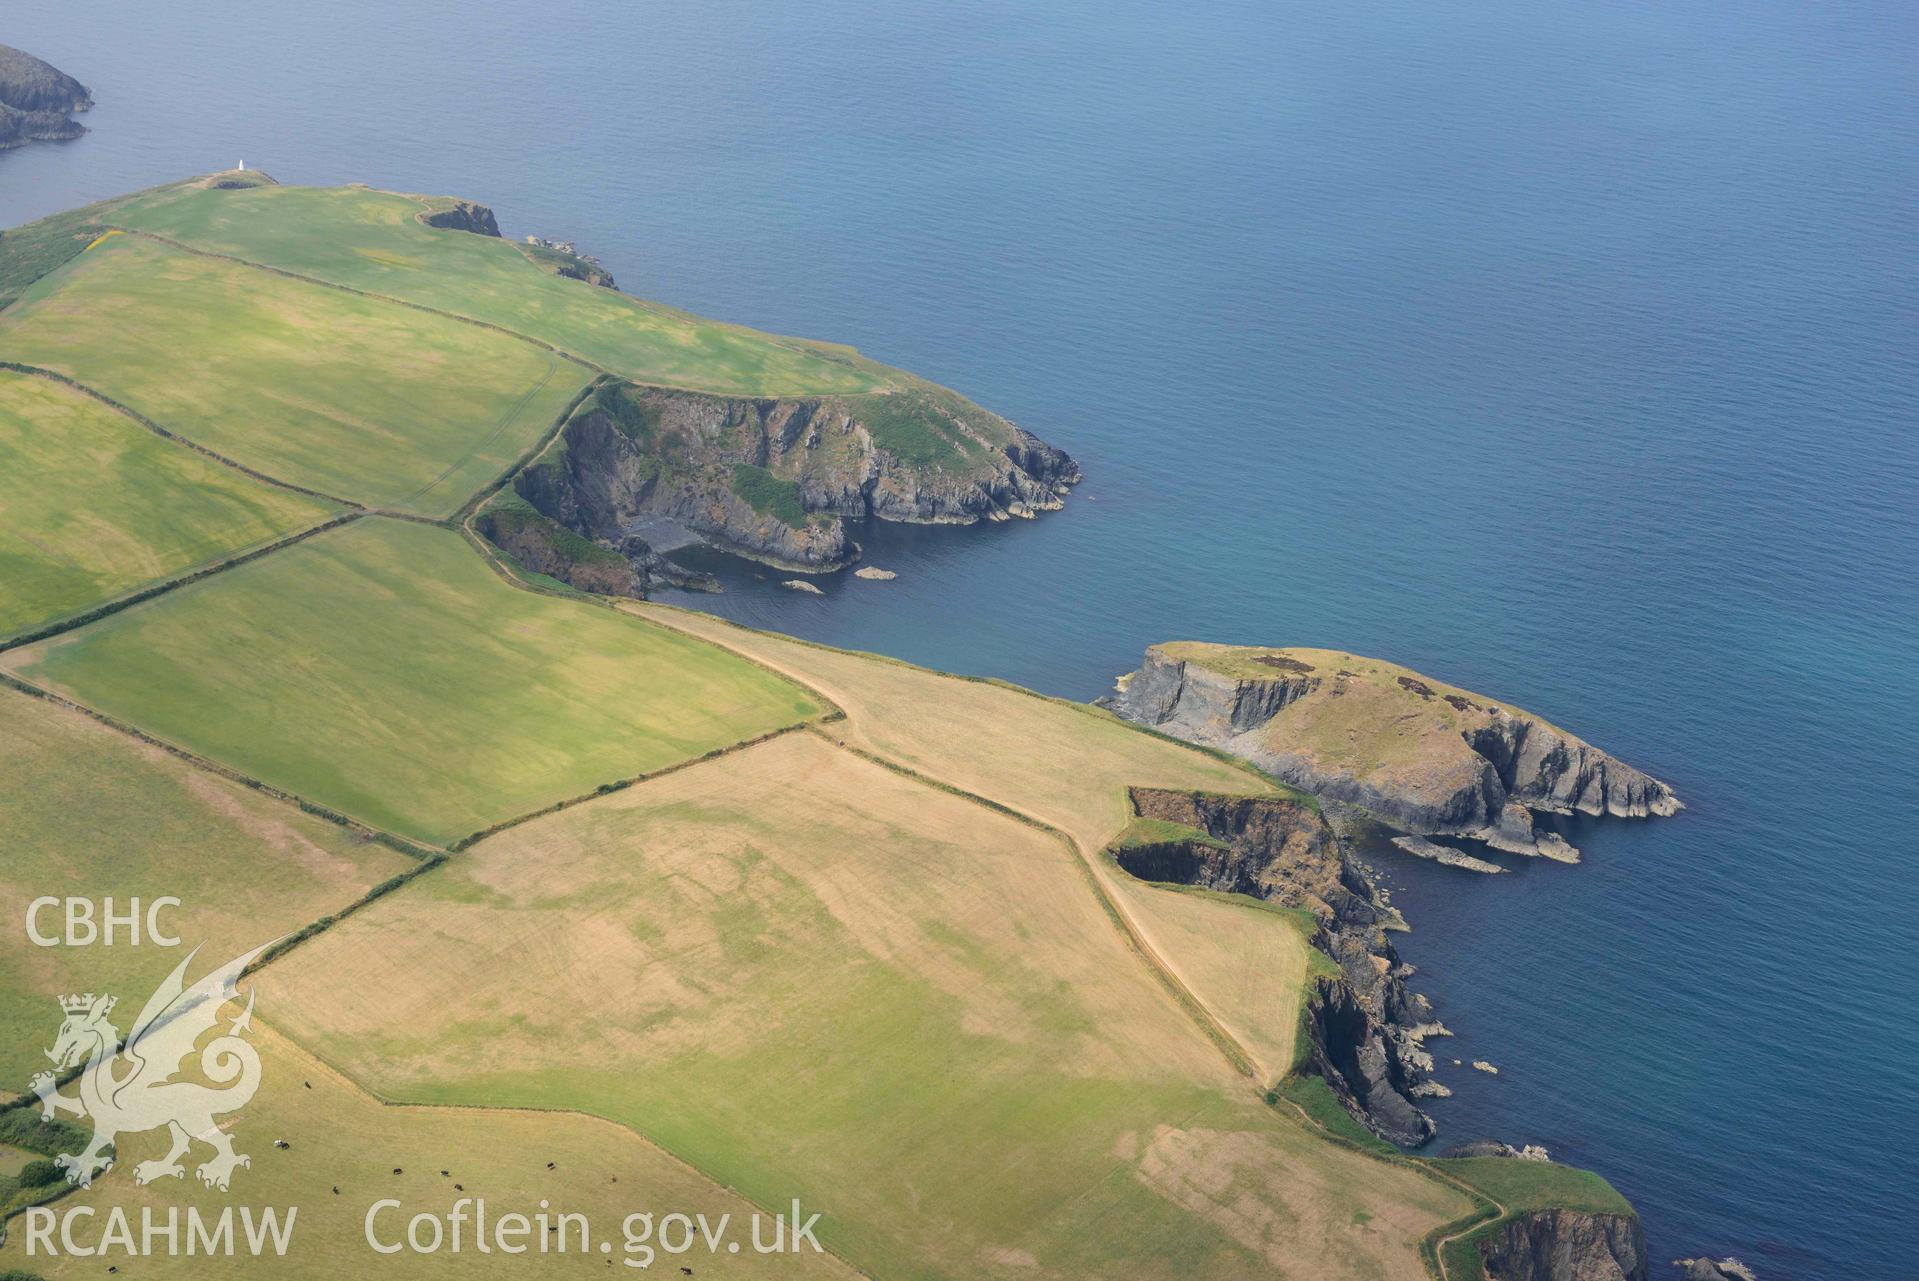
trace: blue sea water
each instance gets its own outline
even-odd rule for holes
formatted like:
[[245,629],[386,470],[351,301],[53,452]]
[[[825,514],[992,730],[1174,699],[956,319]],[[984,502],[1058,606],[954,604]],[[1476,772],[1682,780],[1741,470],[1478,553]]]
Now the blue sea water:
[[[1442,1043],[1443,1135],[1535,1141],[1608,1175],[1643,1211],[1659,1274],[1676,1253],[1740,1253],[1767,1279],[1910,1276],[1919,1050],[1914,812],[1919,810],[1919,13],[1900,1],[1719,0],[1316,4],[820,0],[804,5],[583,0],[245,5],[226,0],[8,0],[0,34],[89,82],[99,101],[86,139],[0,155],[0,225],[243,159],[286,180],[459,193],[496,205],[508,230],[574,237],[634,291],[726,318],[844,342],[962,389],[1078,455],[1089,478],[1066,512],[1010,527],[873,531],[870,560],[901,573],[892,584],[833,579],[812,599],[737,569],[709,607],[752,622],[1088,699],[1154,640],[1179,637],[1333,646],[1389,657],[1534,708],[1676,784],[1691,808],[1665,823],[1578,823],[1587,862],[1486,879],[1397,858],[1382,864],[1416,930],[1403,945],[1458,1039]],[[1451,1057],[1496,1061],[1499,1077],[1450,1068]]]

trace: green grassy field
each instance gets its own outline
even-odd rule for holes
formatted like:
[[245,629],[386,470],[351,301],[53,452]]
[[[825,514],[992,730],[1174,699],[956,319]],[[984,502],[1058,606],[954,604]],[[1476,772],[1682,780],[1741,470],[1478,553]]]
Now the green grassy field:
[[[113,991],[129,1019],[157,984],[195,945],[209,968],[358,900],[373,885],[414,866],[412,860],[280,802],[205,772],[73,712],[10,689],[0,689],[0,759],[5,762],[0,808],[5,855],[0,861],[0,944],[0,1101],[24,1090],[61,1022],[55,996],[70,991]],[[132,898],[179,897],[183,904],[161,918],[183,941],[179,950],[127,943],[81,948],[35,946],[26,935],[27,904],[46,896],[114,897],[123,913]],[[60,932],[57,910],[40,919],[42,932]]]
[[408,522],[369,518],[174,592],[73,633],[7,656],[26,676],[276,786],[411,837],[441,844],[521,813],[814,716],[822,709],[798,688],[725,651],[590,604],[535,595],[506,585],[456,533]]
[[794,734],[679,772],[495,836],[273,966],[262,985],[296,1037],[385,1094],[414,1101],[578,1108],[625,1123],[760,1203],[801,1199],[828,1214],[822,1237],[873,1276],[1265,1277],[1300,1250],[1322,1250],[1315,1277],[1419,1277],[1416,1236],[1466,1208],[1464,1199],[1435,1183],[1328,1146],[1261,1102],[1135,958],[1058,837],[856,757],[813,734]]
[[337,509],[333,506],[260,483],[175,443],[167,442],[98,402],[47,379],[0,372],[0,525],[0,638],[76,613],[147,584],[316,523]]
[[112,222],[204,248],[505,326],[561,348],[635,380],[727,394],[819,394],[868,391],[891,385],[893,372],[843,347],[775,336],[699,317],[550,273],[505,240],[425,227],[415,218],[426,206],[422,198],[368,189],[266,186],[242,190],[173,188],[131,202],[114,213]]
[[189,439],[276,478],[360,502],[434,515],[451,513],[535,442],[590,376],[588,371],[532,345],[479,327],[173,249],[120,232],[35,283],[0,319],[0,357],[55,370],[99,390]]

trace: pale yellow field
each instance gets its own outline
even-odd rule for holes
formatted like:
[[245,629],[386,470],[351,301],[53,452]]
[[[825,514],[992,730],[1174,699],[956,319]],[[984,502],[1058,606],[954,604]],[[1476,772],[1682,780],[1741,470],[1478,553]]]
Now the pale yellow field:
[[963,679],[889,659],[830,649],[735,626],[705,614],[650,605],[628,607],[666,626],[677,627],[765,662],[846,709],[848,720],[822,727],[847,743],[1061,828],[1079,844],[1089,866],[1144,944],[1232,1036],[1258,1076],[1269,1082],[1291,1068],[1306,950],[1296,928],[1256,908],[1147,886],[1097,856],[1133,816],[1125,795],[1128,786],[1201,789],[1252,795],[1266,786],[1255,772],[1159,736],[1148,734],[1093,709],[993,683]]
[[741,628],[704,614],[652,605],[630,605],[632,611],[757,658],[831,698],[850,714],[841,727],[847,742],[1061,828],[1091,850],[1104,846],[1131,820],[1124,792],[1128,785],[1254,793],[1263,787],[1255,772],[1126,725],[1091,708],[1050,699],[1012,687],[950,676],[896,661],[810,645],[778,635]]
[[1080,858],[1057,836],[895,773],[804,732],[770,741],[500,834],[277,964],[262,977],[277,1017],[301,1039],[386,1095],[416,1101],[573,1107],[624,1122],[759,1203],[799,1198],[827,1214],[821,1236],[856,1265],[882,1275],[1257,1276],[1321,1239],[1341,1257],[1324,1276],[1419,1277],[1414,1240],[1464,1207],[1462,1199],[1423,1178],[1325,1144],[1267,1105],[1146,967],[1094,893]]
[[1152,944],[1156,954],[1206,1008],[1245,1053],[1261,1086],[1272,1084],[1292,1070],[1296,1057],[1302,990],[1308,972],[1310,945],[1302,927],[1278,912],[1252,900],[1240,901],[1143,883],[1118,870],[1108,884]]

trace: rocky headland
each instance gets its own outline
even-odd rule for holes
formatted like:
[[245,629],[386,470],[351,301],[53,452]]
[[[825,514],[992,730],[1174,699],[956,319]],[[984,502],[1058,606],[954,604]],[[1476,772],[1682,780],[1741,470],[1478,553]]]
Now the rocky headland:
[[1129,720],[1243,757],[1269,774],[1328,801],[1359,807],[1397,831],[1421,837],[1440,835],[1473,839],[1501,851],[1575,861],[1579,853],[1555,833],[1535,826],[1534,815],[1579,813],[1634,818],[1675,814],[1682,806],[1669,786],[1531,713],[1396,665],[1337,651],[1248,647],[1178,642],[1151,647],[1140,669],[1121,677],[1103,704]]
[[10,46],[0,45],[0,150],[40,140],[58,141],[80,137],[86,129],[70,117],[94,105],[90,92],[83,84],[35,56]]
[[860,555],[848,523],[865,519],[956,524],[1023,518],[1060,507],[1080,473],[1071,458],[1013,425],[930,383],[891,392],[829,397],[733,397],[614,382],[602,387],[573,414],[554,446],[515,479],[518,494],[544,516],[605,546],[626,546],[636,524],[664,517],[719,548],[783,569],[820,573],[844,567]]

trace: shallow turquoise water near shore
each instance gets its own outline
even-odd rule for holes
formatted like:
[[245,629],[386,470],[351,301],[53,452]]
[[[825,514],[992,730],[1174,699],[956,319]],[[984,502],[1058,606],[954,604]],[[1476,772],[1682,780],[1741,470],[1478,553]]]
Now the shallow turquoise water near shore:
[[[1827,11],[1790,3],[1215,4],[1199,15],[1133,3],[741,5],[318,3],[266,17],[211,0],[158,5],[12,2],[0,34],[89,82],[99,100],[87,139],[0,155],[0,225],[243,159],[286,180],[453,192],[495,204],[508,230],[574,237],[634,291],[730,319],[842,341],[962,389],[1078,455],[1090,479],[1064,513],[978,531],[877,529],[868,550],[898,581],[829,580],[817,599],[742,574],[705,607],[817,638],[1091,698],[1150,641],[1179,636],[1336,646],[1386,656],[1531,707],[1676,784],[1691,809],[1667,823],[1578,825],[1587,863],[1484,879],[1399,858],[1382,864],[1416,930],[1403,946],[1458,1039],[1434,1044],[1458,1097],[1435,1106],[1444,1137],[1536,1141],[1610,1176],[1645,1214],[1657,1276],[1676,1253],[1739,1252],[1767,1279],[1906,1276],[1919,1041],[1914,1021],[1919,645],[1919,16],[1884,0]],[[1451,1057],[1496,1061],[1500,1077],[1450,1068]]]

